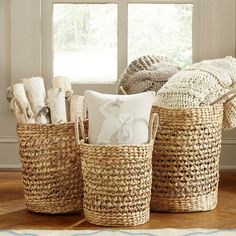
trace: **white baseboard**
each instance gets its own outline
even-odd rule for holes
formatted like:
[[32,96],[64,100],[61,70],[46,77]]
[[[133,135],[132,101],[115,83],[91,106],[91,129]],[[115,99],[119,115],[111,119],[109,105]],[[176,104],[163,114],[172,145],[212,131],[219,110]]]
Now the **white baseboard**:
[[17,137],[15,136],[0,136],[0,143],[17,143]]
[[236,145],[236,139],[223,139],[222,141],[222,145]]
[[21,169],[21,165],[19,163],[18,165],[16,164],[12,165],[14,164],[0,164],[0,169],[7,169],[5,170],[10,169]]
[[236,166],[234,165],[222,165],[221,167],[220,165],[220,170],[236,170]]

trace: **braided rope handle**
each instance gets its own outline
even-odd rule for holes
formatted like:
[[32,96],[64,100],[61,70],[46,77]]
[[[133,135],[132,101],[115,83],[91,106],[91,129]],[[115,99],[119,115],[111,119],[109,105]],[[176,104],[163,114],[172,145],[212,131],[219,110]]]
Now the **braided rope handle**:
[[152,113],[150,118],[149,127],[149,132],[148,143],[154,142],[156,135],[159,124],[159,118],[157,114],[158,113]]
[[230,102],[232,100],[236,97],[236,88],[233,89],[227,92],[220,97],[215,100],[215,101],[210,104],[212,106],[220,102],[229,96],[232,95],[231,97],[227,99],[224,103]]
[[[77,144],[84,143],[86,138],[84,126],[83,122],[80,116],[78,115],[76,116],[75,125],[75,130],[76,142]],[[149,124],[149,128],[148,131],[149,135],[148,139],[148,143],[154,142],[156,135],[159,123],[159,119],[157,113],[152,113],[151,116]],[[80,132],[81,130],[82,137],[80,140]]]
[[123,86],[119,86],[118,91],[119,92],[123,95],[127,95],[127,93],[124,89]]
[[84,119],[88,119],[88,111],[87,104],[85,99],[84,97],[83,104],[83,117]]
[[[76,144],[84,143],[85,142],[85,138],[86,138],[84,126],[82,118],[78,115],[76,115],[75,124],[75,132],[76,140]],[[82,135],[82,136],[81,140],[80,138],[80,131]]]

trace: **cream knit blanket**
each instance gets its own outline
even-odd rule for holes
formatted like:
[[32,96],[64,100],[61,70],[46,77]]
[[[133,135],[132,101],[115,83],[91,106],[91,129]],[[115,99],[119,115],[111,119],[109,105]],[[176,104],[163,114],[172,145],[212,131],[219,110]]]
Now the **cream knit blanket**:
[[146,91],[158,91],[168,80],[170,78],[181,69],[170,60],[166,57],[158,56],[152,56],[148,55],[139,58],[131,62],[131,64],[126,68],[122,74],[118,83],[118,89],[121,85],[127,94],[131,94],[140,93]]
[[[168,81],[162,88],[158,91],[156,99],[155,104],[159,106],[172,107],[197,107],[201,106],[208,105],[214,101],[219,97],[234,87],[236,83],[236,59],[232,57],[225,57],[227,58],[212,60],[206,60],[199,63],[194,64],[180,71],[174,75]],[[224,101],[224,114],[223,129],[231,129],[236,127],[236,99],[234,99],[228,103]]]

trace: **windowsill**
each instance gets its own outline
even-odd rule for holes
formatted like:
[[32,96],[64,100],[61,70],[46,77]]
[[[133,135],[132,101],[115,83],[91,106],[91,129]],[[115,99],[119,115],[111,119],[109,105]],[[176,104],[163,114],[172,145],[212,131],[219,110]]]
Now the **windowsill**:
[[97,86],[102,85],[116,85],[117,81],[109,82],[88,82],[90,81],[86,82],[84,82],[80,81],[82,82],[72,81],[72,86],[73,84],[76,85],[99,85]]

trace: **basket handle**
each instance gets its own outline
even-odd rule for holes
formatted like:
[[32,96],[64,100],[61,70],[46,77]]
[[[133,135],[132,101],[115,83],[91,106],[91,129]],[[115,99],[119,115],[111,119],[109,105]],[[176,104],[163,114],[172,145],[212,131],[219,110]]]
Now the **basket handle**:
[[[75,132],[76,140],[76,144],[84,143],[85,141],[85,134],[84,125],[82,120],[80,116],[78,115],[76,115],[75,124]],[[80,132],[81,130],[82,138],[83,139],[80,139]]]
[[124,89],[123,86],[119,86],[118,91],[119,92],[123,95],[127,95],[127,93]]
[[220,97],[218,98],[210,104],[212,106],[218,103],[229,96],[229,95],[233,95],[225,101],[226,102],[224,103],[229,102],[235,98],[236,96],[236,88],[233,89],[227,92]]
[[150,142],[154,142],[156,135],[159,124],[159,118],[157,114],[158,113],[152,113],[151,115],[149,127],[149,136],[148,140],[149,144]]
[[84,119],[88,119],[88,111],[87,104],[85,100],[85,99],[84,97],[83,106],[83,117]]

